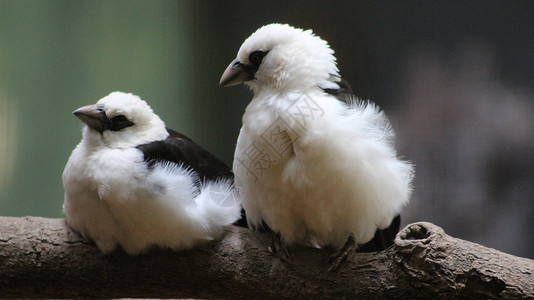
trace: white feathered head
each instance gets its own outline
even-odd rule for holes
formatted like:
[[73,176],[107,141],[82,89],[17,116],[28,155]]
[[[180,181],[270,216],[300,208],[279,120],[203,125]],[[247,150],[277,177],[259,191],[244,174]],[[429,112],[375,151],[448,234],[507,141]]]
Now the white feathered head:
[[284,92],[296,89],[300,90],[319,86],[324,87],[329,85],[329,79],[339,76],[333,51],[326,41],[317,36],[310,30],[303,30],[284,24],[271,24],[262,27],[245,40],[238,52],[237,58],[230,64],[222,76],[219,86],[229,86],[244,82],[256,92],[265,87],[275,91]]
[[149,142],[166,138],[168,135],[164,122],[154,113],[148,104],[137,96],[127,93],[117,92],[113,92],[99,101],[95,104],[82,107],[73,112],[79,119],[87,125],[84,130],[84,139],[88,139],[94,144],[102,144],[110,148],[125,148],[134,147]]

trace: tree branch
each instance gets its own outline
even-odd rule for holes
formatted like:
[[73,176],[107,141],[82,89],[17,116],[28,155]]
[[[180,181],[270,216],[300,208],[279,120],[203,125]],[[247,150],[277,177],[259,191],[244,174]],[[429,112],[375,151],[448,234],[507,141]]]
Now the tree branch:
[[355,254],[335,272],[327,272],[330,251],[301,247],[290,250],[291,262],[286,262],[269,252],[270,235],[230,226],[223,239],[189,251],[178,252],[155,250],[138,257],[130,257],[120,252],[103,256],[93,244],[85,241],[67,227],[63,219],[0,217],[0,298],[69,298],[88,297],[111,298],[121,297],[196,298],[292,298],[326,297],[369,298],[485,298],[534,298],[534,261],[510,255],[446,235],[440,227],[422,222],[409,225],[398,234],[393,247],[381,252]]

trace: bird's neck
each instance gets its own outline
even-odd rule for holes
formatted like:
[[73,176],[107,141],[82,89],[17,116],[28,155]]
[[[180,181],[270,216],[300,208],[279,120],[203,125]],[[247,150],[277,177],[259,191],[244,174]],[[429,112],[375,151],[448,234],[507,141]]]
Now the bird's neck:
[[271,98],[292,100],[296,97],[300,95],[312,95],[321,94],[325,92],[321,89],[320,89],[318,85],[313,85],[302,87],[291,86],[279,87],[271,87],[264,85],[259,86],[259,84],[252,87],[254,98],[263,99]]

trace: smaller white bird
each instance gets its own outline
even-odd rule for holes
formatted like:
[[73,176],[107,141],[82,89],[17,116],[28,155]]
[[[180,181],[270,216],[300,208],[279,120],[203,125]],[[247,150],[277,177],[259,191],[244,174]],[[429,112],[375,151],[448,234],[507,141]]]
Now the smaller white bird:
[[221,226],[230,225],[240,217],[240,204],[233,191],[233,174],[226,165],[184,135],[166,128],[164,123],[145,102],[135,95],[118,92],[113,92],[93,105],[85,106],[73,112],[85,125],[82,140],[72,153],[63,173],[65,196],[63,208],[66,214],[68,225],[85,238],[93,240],[103,253],[108,253],[120,246],[130,255],[136,255],[152,247],[168,248],[176,250],[191,248],[200,242],[218,238],[223,231]]

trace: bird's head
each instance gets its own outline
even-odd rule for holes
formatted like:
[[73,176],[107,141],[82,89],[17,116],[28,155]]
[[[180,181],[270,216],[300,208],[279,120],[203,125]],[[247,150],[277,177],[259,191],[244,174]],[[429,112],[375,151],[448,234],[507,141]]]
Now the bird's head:
[[230,64],[221,77],[220,87],[230,86],[245,82],[256,93],[264,88],[268,88],[274,92],[289,92],[295,90],[301,91],[311,88],[324,87],[329,85],[329,79],[339,76],[333,49],[329,47],[328,43],[317,36],[310,30],[297,29],[286,24],[270,24],[260,28],[244,42],[238,52],[237,58]]
[[119,92],[114,92],[100,100],[95,104],[82,107],[72,113],[87,125],[84,131],[84,139],[97,140],[103,142],[107,147],[114,148],[125,148],[132,147],[149,142],[166,138],[168,134],[164,123],[152,110],[148,104],[137,96],[130,94]]

